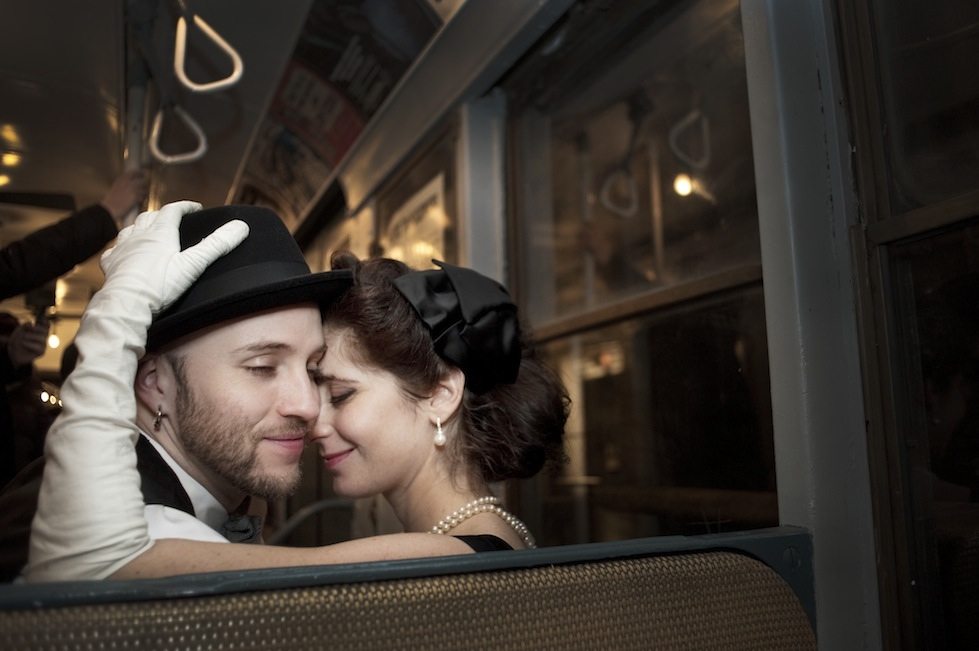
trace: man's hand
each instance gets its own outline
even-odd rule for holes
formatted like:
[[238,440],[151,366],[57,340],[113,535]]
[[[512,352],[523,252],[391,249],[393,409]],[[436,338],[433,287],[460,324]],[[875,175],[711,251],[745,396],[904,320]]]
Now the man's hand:
[[30,364],[44,353],[49,330],[50,323],[46,320],[36,324],[22,323],[11,332],[7,345],[7,354],[13,366],[17,368]]

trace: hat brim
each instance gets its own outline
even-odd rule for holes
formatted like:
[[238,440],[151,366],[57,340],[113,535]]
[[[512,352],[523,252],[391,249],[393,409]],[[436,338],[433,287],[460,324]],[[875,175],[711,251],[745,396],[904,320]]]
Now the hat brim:
[[342,295],[352,284],[352,273],[348,270],[338,270],[300,276],[228,295],[218,300],[170,315],[165,314],[153,322],[148,332],[146,350],[157,350],[199,330],[231,320],[269,310],[304,303],[316,303],[322,309],[330,305]]

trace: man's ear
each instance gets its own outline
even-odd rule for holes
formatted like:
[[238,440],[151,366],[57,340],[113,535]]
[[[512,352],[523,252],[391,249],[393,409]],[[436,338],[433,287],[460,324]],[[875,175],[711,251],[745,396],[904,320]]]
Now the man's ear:
[[149,354],[139,361],[135,382],[135,392],[138,400],[153,412],[162,406],[165,412],[169,410],[173,394],[174,381],[172,368],[162,356]]
[[464,396],[465,380],[464,372],[453,366],[439,381],[432,395],[427,401],[433,423],[436,417],[440,418],[442,423],[446,423],[458,409]]

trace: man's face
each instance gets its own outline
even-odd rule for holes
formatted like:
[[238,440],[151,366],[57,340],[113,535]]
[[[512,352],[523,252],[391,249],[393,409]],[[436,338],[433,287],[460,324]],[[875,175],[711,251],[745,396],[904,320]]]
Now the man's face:
[[229,488],[269,498],[287,495],[297,486],[300,477],[299,462],[305,437],[319,410],[319,397],[313,378],[324,347],[319,311],[313,306],[303,306],[267,312],[214,328],[166,354],[173,367],[176,386],[175,427],[175,443],[182,448],[180,456],[195,467],[187,470],[216,494],[226,494]]

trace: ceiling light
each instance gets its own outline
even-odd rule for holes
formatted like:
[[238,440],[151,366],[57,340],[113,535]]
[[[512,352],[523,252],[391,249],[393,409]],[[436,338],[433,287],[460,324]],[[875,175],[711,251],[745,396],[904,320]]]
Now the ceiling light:
[[689,175],[685,174],[678,174],[675,178],[673,185],[675,192],[679,195],[685,197],[690,195],[693,190],[693,181]]
[[0,125],[0,137],[13,147],[20,147],[20,137],[15,127],[11,124]]
[[9,184],[11,180],[9,176],[4,174],[0,174],[0,188]]
[[0,157],[0,164],[6,167],[16,167],[21,161],[21,156],[18,152],[10,151],[5,151]]

